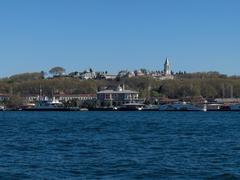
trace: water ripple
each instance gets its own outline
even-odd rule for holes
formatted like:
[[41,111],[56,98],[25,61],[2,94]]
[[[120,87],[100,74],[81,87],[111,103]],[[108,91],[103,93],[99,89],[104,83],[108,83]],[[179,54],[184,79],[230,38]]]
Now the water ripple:
[[236,113],[205,113],[197,112],[193,113],[179,112],[173,113],[159,112],[51,112],[0,112],[0,179],[125,179],[240,179],[240,150],[240,120],[240,114]]

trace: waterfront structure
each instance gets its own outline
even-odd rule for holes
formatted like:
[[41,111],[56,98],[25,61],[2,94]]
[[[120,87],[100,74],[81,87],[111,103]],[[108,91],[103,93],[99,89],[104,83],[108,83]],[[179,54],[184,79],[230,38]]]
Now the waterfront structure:
[[221,104],[227,104],[240,103],[240,98],[217,98],[213,100],[215,101],[214,102]]
[[125,90],[124,85],[122,86],[124,87],[119,86],[116,90],[105,90],[97,92],[97,100],[102,104],[100,105],[117,106],[122,105],[128,103],[133,103],[138,101],[139,99],[139,93],[136,91],[129,90]]
[[55,101],[66,102],[74,100],[81,101],[81,102],[89,100],[96,100],[97,98],[96,94],[56,94],[51,98],[50,98],[46,96],[42,96],[36,95],[26,96],[24,97],[25,103],[35,103],[36,101],[45,100],[43,101],[48,101],[52,99],[57,100]]
[[57,99],[61,102],[66,102],[74,100],[82,101],[93,100],[97,99],[97,98],[96,94],[64,94],[60,95],[55,95],[56,99]]
[[24,101],[28,103],[37,101],[41,98],[40,97],[39,95],[31,95],[27,96],[24,96],[23,99],[26,100]]
[[8,94],[0,94],[0,102],[8,101],[10,99],[10,95]]

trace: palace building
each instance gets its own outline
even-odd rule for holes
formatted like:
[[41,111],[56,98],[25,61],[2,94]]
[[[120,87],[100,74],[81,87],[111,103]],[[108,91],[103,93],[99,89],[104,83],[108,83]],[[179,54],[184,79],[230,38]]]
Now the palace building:
[[100,103],[103,104],[109,103],[110,106],[115,105],[121,105],[127,103],[131,103],[138,102],[139,100],[139,93],[135,91],[129,90],[125,90],[124,85],[122,87],[120,86],[115,90],[105,90],[97,92],[97,98]]

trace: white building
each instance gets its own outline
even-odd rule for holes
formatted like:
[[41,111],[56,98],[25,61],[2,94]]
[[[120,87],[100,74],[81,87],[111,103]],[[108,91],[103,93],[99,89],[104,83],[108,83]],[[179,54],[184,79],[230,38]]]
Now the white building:
[[107,90],[99,91],[97,94],[97,98],[101,103],[108,102],[111,104],[117,105],[121,105],[126,103],[130,103],[137,102],[139,97],[139,96],[138,92],[130,90],[125,90],[123,85],[123,87],[121,87],[119,86],[117,90]]

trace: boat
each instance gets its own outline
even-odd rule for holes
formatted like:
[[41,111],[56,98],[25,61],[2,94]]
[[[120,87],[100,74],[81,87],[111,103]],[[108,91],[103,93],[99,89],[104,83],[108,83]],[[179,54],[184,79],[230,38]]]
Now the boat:
[[238,102],[237,104],[233,104],[229,106],[229,110],[232,111],[240,111],[240,104]]
[[83,111],[88,111],[90,109],[86,108],[81,108],[78,110]]
[[197,106],[190,103],[182,102],[178,102],[174,103],[161,105],[160,106],[159,110],[162,111],[205,111],[207,110],[205,105],[203,106]]
[[5,106],[0,106],[0,111],[5,111],[5,109],[6,111]]
[[118,111],[142,111],[144,106],[144,104],[138,103],[128,103],[124,104],[118,108]]
[[207,105],[207,111],[220,111],[222,108],[222,104],[212,103],[208,104]]
[[142,111],[159,111],[159,105],[153,105],[149,104],[151,105],[147,105],[143,107]]
[[119,109],[116,107],[97,107],[95,108],[90,108],[87,110],[92,111],[116,111]]
[[40,100],[36,102],[35,106],[31,107],[23,108],[22,111],[79,111],[79,108],[72,108],[64,107],[64,105],[60,102],[54,98],[52,99],[54,100],[50,101],[45,99],[46,100]]
[[[231,111],[231,109],[230,105],[218,104],[207,104],[207,111]],[[232,106],[232,109],[236,109],[238,107],[236,106]]]

